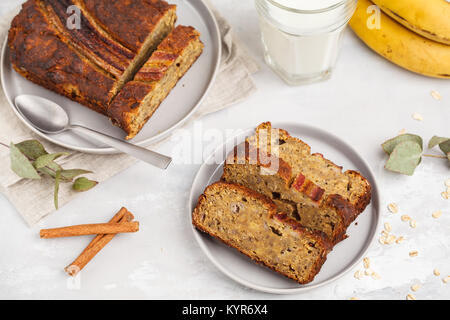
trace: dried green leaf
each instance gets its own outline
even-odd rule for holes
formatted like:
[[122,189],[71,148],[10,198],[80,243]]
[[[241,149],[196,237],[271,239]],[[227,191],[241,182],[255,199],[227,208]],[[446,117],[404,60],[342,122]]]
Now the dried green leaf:
[[65,152],[64,152],[60,152],[62,153],[48,154],[38,157],[33,164],[36,169],[40,169],[47,166],[51,165],[54,161],[56,159],[62,156],[66,156],[70,154]]
[[428,148],[433,148],[438,145],[448,140],[450,140],[450,138],[440,137],[436,136],[433,136],[431,140],[429,141]]
[[84,177],[82,177],[77,179],[76,179],[73,185],[73,189],[76,191],[82,192],[90,190],[98,184],[98,182],[90,180]]
[[443,154],[446,154],[450,153],[450,139],[448,140],[447,140],[439,144],[439,148],[445,153]]
[[385,168],[391,171],[407,175],[413,175],[414,171],[421,161],[422,149],[421,145],[414,141],[408,140],[400,143],[395,147],[390,156]]
[[35,160],[41,156],[45,155],[48,153],[47,152],[43,146],[39,141],[35,140],[28,140],[26,141],[25,141],[15,145],[25,156],[32,160]]
[[422,151],[423,149],[423,140],[420,136],[412,134],[403,134],[387,141],[382,144],[382,147],[385,152],[390,155],[394,150],[397,145],[403,142],[408,141],[414,142],[418,144],[420,147]]
[[12,143],[10,145],[10,151],[11,167],[12,171],[22,178],[31,179],[40,179],[40,176],[27,157],[22,153],[18,147]]
[[58,209],[59,203],[59,195],[58,197],[59,192],[60,176],[61,172],[62,171],[58,170],[55,175],[55,179],[54,194],[54,204],[57,211]]
[[[53,178],[57,177],[56,176],[56,172],[59,170],[63,170],[61,166],[54,162],[51,162],[45,167],[38,169],[38,172],[45,174]],[[62,176],[60,180],[64,180]]]
[[69,170],[62,170],[61,173],[61,178],[67,181],[73,181],[73,179],[81,175],[86,174],[92,173],[93,172],[81,169],[71,169]]

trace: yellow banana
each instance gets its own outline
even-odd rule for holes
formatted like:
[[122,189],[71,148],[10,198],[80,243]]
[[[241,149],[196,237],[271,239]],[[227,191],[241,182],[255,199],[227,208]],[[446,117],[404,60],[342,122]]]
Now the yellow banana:
[[411,31],[395,21],[381,11],[374,4],[368,0],[359,0],[356,11],[349,24],[356,34],[371,48],[379,54],[394,63],[408,70],[431,77],[444,78],[450,79],[450,46],[427,39]]
[[445,0],[372,0],[377,5],[387,14],[401,24],[415,32],[429,39],[450,45],[450,3]]

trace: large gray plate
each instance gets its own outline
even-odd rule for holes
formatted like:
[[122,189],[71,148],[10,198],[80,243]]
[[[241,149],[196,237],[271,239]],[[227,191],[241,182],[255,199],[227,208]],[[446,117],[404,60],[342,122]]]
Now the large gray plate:
[[[371,203],[366,209],[348,229],[349,238],[338,244],[329,255],[321,270],[312,283],[305,285],[300,285],[280,275],[254,263],[248,258],[218,241],[198,231],[193,227],[195,237],[202,249],[215,266],[219,268],[224,274],[241,284],[259,291],[280,294],[293,294],[302,292],[325,285],[337,279],[353,268],[364,256],[376,235],[380,219],[380,200],[379,191],[375,177],[366,161],[349,145],[336,136],[320,129],[305,125],[289,123],[273,123],[273,127],[285,129],[292,135],[300,138],[312,146],[313,152],[323,153],[327,158],[342,166],[346,169],[353,169],[362,173],[370,182],[373,188]],[[249,129],[218,148],[203,164],[194,180],[190,195],[189,212],[190,216],[195,207],[198,198],[208,185],[220,179],[223,171],[223,163],[227,151],[232,150],[233,146],[244,141],[246,136],[252,135],[255,129]]]
[[[212,85],[218,71],[221,53],[221,43],[219,30],[213,14],[201,0],[173,0],[170,2],[177,5],[178,24],[191,25],[200,31],[202,40],[205,45],[204,52],[193,66],[179,82],[142,130],[131,142],[141,146],[148,146],[164,138],[173,130],[180,126],[192,116]],[[73,123],[77,123],[118,138],[124,138],[125,134],[122,130],[113,126],[107,118],[66,98],[34,84],[18,75],[13,69],[9,61],[9,46],[5,45],[2,52],[1,69],[1,78],[3,88],[10,105],[19,118],[32,130],[42,137],[58,145],[71,149],[90,153],[107,154],[118,153],[113,149],[87,140],[70,132],[54,135],[49,135],[42,133],[31,126],[29,122],[20,115],[12,102],[17,95],[24,94],[32,94],[45,97],[58,103],[68,112]]]

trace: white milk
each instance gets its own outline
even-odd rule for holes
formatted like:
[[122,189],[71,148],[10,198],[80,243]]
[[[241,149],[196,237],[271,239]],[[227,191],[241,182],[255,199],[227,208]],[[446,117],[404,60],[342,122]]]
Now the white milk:
[[343,31],[356,6],[356,0],[256,0],[256,6],[260,16],[260,22],[266,61],[286,82],[293,85],[322,80],[328,78],[336,62],[340,47],[340,42]]

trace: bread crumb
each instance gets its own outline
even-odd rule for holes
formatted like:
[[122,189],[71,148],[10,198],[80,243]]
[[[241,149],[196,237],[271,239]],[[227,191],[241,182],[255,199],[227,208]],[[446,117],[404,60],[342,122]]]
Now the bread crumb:
[[406,297],[406,300],[416,300],[416,299],[412,294],[408,294]]
[[417,222],[415,220],[411,220],[410,223],[410,227],[412,228],[416,228],[417,226]]
[[436,276],[440,276],[440,272],[436,267],[433,271],[433,274]]
[[448,200],[450,198],[450,194],[446,191],[444,192],[442,192],[441,195],[445,200]]
[[442,98],[442,97],[438,91],[434,90],[431,91],[431,96],[436,100],[440,101]]
[[410,253],[409,251],[409,256],[412,257],[417,257],[418,255],[418,251],[411,251]]
[[393,244],[396,240],[396,236],[394,235],[389,235],[386,241],[387,244]]
[[414,284],[416,285],[412,285],[411,288],[412,291],[417,292],[421,287],[421,285],[419,284]]
[[445,284],[449,282],[450,282],[450,276],[448,276],[442,279],[442,280]]
[[398,213],[399,209],[398,210],[398,205],[394,203],[392,203],[388,205],[388,210],[392,213]]
[[414,114],[413,112],[412,118],[417,121],[423,121],[423,116],[420,114],[416,112]]
[[440,217],[441,217],[442,213],[442,211],[440,210],[436,211],[432,214],[432,217],[436,219]]
[[381,277],[378,273],[374,272],[372,275],[372,278],[375,280],[380,280],[381,278]]

